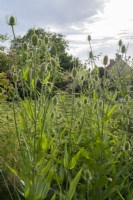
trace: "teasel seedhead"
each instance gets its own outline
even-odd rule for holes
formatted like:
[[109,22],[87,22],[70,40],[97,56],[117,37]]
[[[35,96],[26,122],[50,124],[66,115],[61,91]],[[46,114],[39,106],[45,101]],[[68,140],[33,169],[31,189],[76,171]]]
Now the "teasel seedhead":
[[125,45],[122,45],[121,50],[122,53],[125,53],[126,52],[126,48]]
[[55,59],[53,58],[51,58],[51,63],[53,67],[57,65],[57,63]]
[[13,26],[15,26],[17,22],[17,21],[16,17],[15,17],[11,15],[7,20],[8,25]]
[[53,112],[51,112],[51,118],[54,118],[55,113]]
[[91,37],[92,36],[88,35],[88,41],[91,41]]
[[81,77],[82,82],[83,81],[85,80],[85,76],[83,74]]
[[78,107],[81,107],[82,106],[81,102],[78,101],[77,104]]
[[49,40],[48,36],[45,36],[45,44],[48,44]]
[[15,66],[12,66],[11,69],[12,73],[16,72],[15,71]]
[[13,90],[9,90],[8,93],[9,97],[14,98],[15,96],[15,92]]
[[53,104],[56,106],[58,102],[57,97],[54,97],[53,100]]
[[104,56],[103,63],[105,66],[108,64],[108,56],[106,56],[108,55]]
[[124,145],[124,150],[126,151],[130,151],[131,149],[131,145],[129,141],[126,141]]
[[28,48],[28,46],[26,42],[24,42],[23,45],[23,49],[25,52]]
[[119,40],[118,44],[121,48],[122,44],[122,40]]
[[86,105],[88,103],[87,98],[84,98],[84,104]]
[[38,42],[38,36],[35,34],[33,34],[32,39],[32,44],[35,46],[37,46]]
[[129,109],[127,109],[126,112],[127,115],[130,115],[131,114],[131,110]]
[[46,65],[44,61],[41,65],[41,72],[43,73],[45,71],[46,67]]
[[74,67],[72,70],[72,75],[75,79],[77,75],[77,69]]
[[18,79],[17,74],[14,74],[13,77],[13,81],[16,82],[17,82]]
[[93,52],[91,50],[89,53],[89,58],[92,59],[93,57]]

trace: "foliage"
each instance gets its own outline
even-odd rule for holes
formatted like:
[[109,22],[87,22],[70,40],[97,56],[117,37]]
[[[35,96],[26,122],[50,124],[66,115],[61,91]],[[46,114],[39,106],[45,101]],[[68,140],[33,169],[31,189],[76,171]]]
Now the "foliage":
[[[78,58],[73,58],[73,56],[68,54],[66,51],[68,47],[68,43],[67,42],[62,34],[53,33],[51,32],[47,32],[43,29],[41,28],[37,28],[39,29],[29,29],[27,33],[27,34],[22,37],[20,36],[18,37],[14,40],[12,40],[11,49],[16,50],[14,49],[21,50],[22,46],[22,45],[25,41],[28,44],[32,43],[31,42],[31,37],[33,34],[34,33],[42,40],[44,40],[48,36],[49,44],[47,49],[53,57],[58,56],[59,58],[60,65],[62,69],[62,70],[66,70],[70,71],[74,66],[76,63],[76,66],[80,64],[80,62]],[[40,47],[40,50],[44,51],[45,49],[44,45],[43,47]],[[41,62],[44,58],[45,57],[41,56],[41,60],[40,60]]]
[[[32,56],[30,62],[28,56],[25,61],[21,56],[23,64],[26,63],[20,70],[17,69],[12,71],[15,85],[15,95],[13,95],[13,101],[11,104],[13,109],[14,123],[17,142],[17,154],[16,158],[17,162],[17,167],[5,160],[5,165],[21,184],[20,193],[28,200],[58,199],[63,200],[78,200],[82,199],[101,200],[119,199],[132,200],[133,172],[133,164],[132,143],[133,145],[132,130],[133,113],[132,100],[128,88],[124,91],[120,84],[120,80],[113,80],[116,86],[115,90],[109,90],[110,84],[109,79],[104,72],[103,77],[99,77],[99,72],[94,62],[93,54],[91,53],[92,62],[94,67],[92,71],[79,68],[75,66],[71,72],[71,94],[63,93],[58,90],[53,97],[56,78],[59,78],[59,65],[57,57],[53,57],[49,54],[44,54],[43,65],[40,65],[42,59],[39,55],[39,39],[36,34],[34,42],[29,45],[29,49],[25,50],[21,53],[28,55],[32,52]],[[17,79],[21,80],[25,87],[29,92],[29,96],[24,98],[24,100],[19,97],[18,90]],[[117,98],[121,92],[123,95],[124,102],[120,102]],[[80,91],[77,98],[76,86],[80,84]],[[104,67],[106,70],[107,62],[107,55],[104,59]],[[36,87],[39,79],[41,85],[40,90]],[[46,49],[45,53],[48,52],[48,45],[44,43]],[[89,43],[91,46],[91,37],[88,36]],[[17,95],[18,103],[17,107],[15,101]],[[88,81],[84,89],[84,81]],[[14,187],[18,190],[18,183]]]

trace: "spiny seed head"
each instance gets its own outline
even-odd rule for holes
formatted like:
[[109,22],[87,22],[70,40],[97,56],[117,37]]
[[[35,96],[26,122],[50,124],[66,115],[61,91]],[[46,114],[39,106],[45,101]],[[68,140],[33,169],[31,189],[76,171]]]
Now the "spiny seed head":
[[74,67],[72,71],[72,76],[75,78],[77,75],[77,69]]
[[126,112],[127,114],[127,115],[131,114],[130,108],[129,110],[128,108]]
[[15,67],[13,66],[12,65],[11,70],[14,74],[15,70]]
[[33,61],[30,59],[26,61],[26,64],[31,68],[33,65]]
[[81,103],[78,101],[77,103],[78,107],[81,107]]
[[54,118],[54,112],[51,113],[51,118]]
[[48,36],[45,36],[45,44],[48,44],[49,40]]
[[10,16],[8,19],[8,23],[7,21],[8,25],[12,26],[16,25],[17,20],[16,19],[14,16]]
[[23,49],[26,51],[28,48],[28,46],[26,42],[24,42],[23,45]]
[[81,80],[84,80],[85,78],[83,74],[81,77]]
[[57,97],[54,97],[53,100],[53,104],[56,105],[57,105],[58,102]]
[[57,64],[55,59],[53,58],[51,58],[51,62],[52,66],[56,66]]
[[118,45],[121,46],[122,46],[122,40],[119,40]]
[[78,107],[81,107],[81,102],[78,101],[77,103]]
[[79,119],[77,123],[79,125],[81,125],[81,121]]
[[124,53],[126,52],[126,49],[125,45],[122,45],[121,52]]
[[131,146],[129,141],[126,141],[124,145],[124,150],[126,151],[130,151],[131,150]]
[[88,41],[91,41],[91,37],[92,36],[88,35]]
[[42,63],[41,66],[41,72],[44,72],[46,68],[46,67],[45,63]]
[[129,101],[130,98],[129,95],[126,95],[125,100],[128,101]]
[[97,82],[98,81],[98,77],[99,76],[95,75],[94,78]]
[[14,82],[17,82],[18,77],[16,76],[18,75],[14,74],[13,77]]
[[33,34],[32,39],[32,43],[35,47],[38,43],[38,36],[35,34]]
[[89,58],[92,59],[93,57],[93,52],[91,50],[89,53]]
[[108,64],[108,56],[106,56],[108,55],[104,56],[103,63],[105,66]]
[[14,98],[15,96],[15,94],[13,90],[9,90],[8,93],[9,97]]
[[84,101],[85,106],[88,102],[86,97],[84,100]]

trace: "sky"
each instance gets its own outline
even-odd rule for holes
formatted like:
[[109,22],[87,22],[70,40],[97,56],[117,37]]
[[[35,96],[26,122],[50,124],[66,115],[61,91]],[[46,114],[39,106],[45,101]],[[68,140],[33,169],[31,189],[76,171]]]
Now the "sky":
[[[87,39],[88,35],[91,35],[92,41],[92,45],[93,51],[96,56],[100,54],[109,56],[109,58],[114,58],[118,48],[118,41],[121,39],[126,46],[128,46],[128,56],[133,57],[133,10],[132,12],[133,4],[133,0],[68,0],[0,0],[0,34],[6,34],[11,35],[11,28],[7,25],[6,20],[10,15],[17,17],[17,24],[15,27],[15,31],[17,35],[25,34],[28,30],[30,28],[34,27],[38,28],[39,27],[43,28],[47,31],[53,31],[65,35],[65,39],[69,42],[69,53],[79,58],[82,62],[86,62],[88,58],[89,52],[89,45]],[[100,57],[99,63],[102,62],[102,57]]]

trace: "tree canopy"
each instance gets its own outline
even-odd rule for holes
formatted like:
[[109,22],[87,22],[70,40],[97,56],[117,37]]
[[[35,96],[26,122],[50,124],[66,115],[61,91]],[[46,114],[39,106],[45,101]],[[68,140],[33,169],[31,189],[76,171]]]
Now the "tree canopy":
[[44,40],[47,36],[49,40],[49,51],[52,57],[57,56],[59,57],[60,67],[61,67],[63,71],[71,71],[72,69],[75,65],[77,66],[81,64],[78,58],[74,58],[73,56],[68,54],[67,51],[68,47],[68,43],[65,39],[65,37],[61,34],[57,33],[47,32],[43,29],[41,28],[37,28],[39,29],[29,29],[27,33],[23,36],[19,36],[15,39],[17,40],[12,40],[11,45],[11,49],[13,50],[17,50],[17,51],[21,50],[22,45],[24,42],[31,43],[31,38],[34,33],[41,39]]

